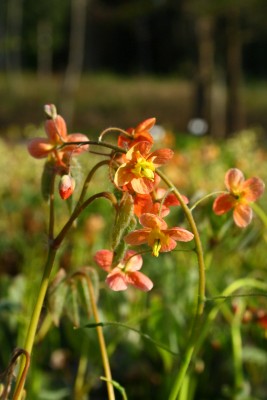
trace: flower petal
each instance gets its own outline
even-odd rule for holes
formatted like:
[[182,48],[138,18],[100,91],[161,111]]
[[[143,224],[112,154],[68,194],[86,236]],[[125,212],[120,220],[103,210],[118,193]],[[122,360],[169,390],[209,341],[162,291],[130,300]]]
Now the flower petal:
[[81,142],[87,142],[90,140],[89,139],[86,135],[79,133],[72,133],[74,134],[69,134],[66,139],[65,142],[78,142],[78,144],[76,145],[70,145],[63,148],[63,151],[67,152],[71,152],[74,154],[79,154],[88,150],[89,148],[89,144],[82,145]]
[[107,277],[106,280],[106,282],[111,289],[115,291],[123,291],[127,289],[126,277],[125,273],[122,272],[120,268],[116,267],[115,267]]
[[256,177],[251,177],[253,178],[248,179],[242,183],[243,198],[248,202],[253,202],[257,200],[263,193],[265,188],[265,184],[264,183],[261,179]]
[[143,214],[142,214],[139,220],[140,224],[144,226],[146,228],[154,229],[155,228],[159,228],[160,230],[167,229],[167,223],[161,218],[156,215],[149,213],[145,213]]
[[124,261],[125,267],[126,272],[127,270],[127,274],[130,271],[136,271],[141,269],[143,262],[143,260],[140,254],[136,254],[136,252],[132,250],[128,250],[130,251],[127,251],[123,261]]
[[253,214],[251,207],[250,207],[247,205],[242,204],[238,204],[234,209],[233,215],[234,221],[237,226],[241,228],[244,228],[251,222]]
[[57,115],[54,119],[50,119],[46,120],[45,125],[45,130],[48,137],[53,144],[57,144],[61,143],[66,139],[67,135],[67,129],[65,120],[59,115]]
[[151,212],[153,208],[153,204],[152,199],[150,194],[136,194],[135,198],[134,199],[134,212],[136,216],[140,217],[141,215],[142,214],[146,212]]
[[148,131],[155,125],[156,119],[157,118],[151,118],[147,119],[138,124],[134,131],[140,133],[138,132]]
[[194,238],[194,234],[191,232],[183,228],[177,227],[173,227],[175,228],[171,228],[164,231],[164,233],[168,235],[172,238],[177,241],[181,241],[186,242],[190,241]]
[[148,194],[152,192],[155,186],[155,182],[145,177],[140,178],[136,178],[134,177],[131,181],[131,185],[134,191],[139,194]]
[[234,207],[234,206],[236,202],[235,198],[230,194],[222,194],[216,198],[213,204],[213,210],[216,215],[221,215],[227,212]]
[[133,177],[134,176],[131,172],[131,168],[128,163],[125,163],[121,165],[117,170],[114,177],[114,182],[116,186],[120,187],[125,185],[129,183],[129,182]]
[[142,273],[138,271],[133,271],[135,272],[131,272],[127,273],[126,278],[125,276],[127,284],[129,284],[143,291],[148,291],[152,289],[153,287],[153,283],[147,276]]
[[153,145],[149,142],[145,141],[141,141],[132,146],[126,154],[126,159],[130,161],[131,160],[135,160],[137,155],[140,156],[140,154],[146,158],[146,155],[147,157],[152,146]]
[[166,163],[173,157],[174,153],[171,149],[159,149],[150,154],[148,158],[148,161],[152,159],[153,163],[156,167]]
[[169,236],[167,241],[165,242],[161,242],[161,247],[159,251],[162,252],[167,252],[171,251],[177,246],[177,242],[171,237]]
[[150,230],[146,229],[139,229],[141,230],[136,230],[131,232],[127,235],[124,238],[124,239],[127,244],[134,245],[138,245],[142,244],[147,243],[148,238]]
[[31,156],[38,159],[47,157],[48,154],[53,150],[54,146],[48,139],[42,138],[34,138],[28,142],[27,148]]
[[101,250],[97,251],[94,257],[95,262],[103,269],[108,272],[109,272],[112,264],[113,258],[113,253],[112,251],[103,249],[104,250]]
[[239,192],[240,185],[244,182],[244,177],[243,172],[236,168],[233,168],[228,170],[225,176],[225,184],[227,188],[230,192],[235,192],[233,193]]

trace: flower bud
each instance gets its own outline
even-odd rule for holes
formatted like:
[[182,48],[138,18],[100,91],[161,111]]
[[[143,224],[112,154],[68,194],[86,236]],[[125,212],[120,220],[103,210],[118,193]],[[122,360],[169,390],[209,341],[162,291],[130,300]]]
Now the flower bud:
[[60,180],[59,185],[59,193],[62,199],[65,200],[69,198],[72,194],[74,192],[75,186],[75,182],[74,178],[69,175],[63,175]]

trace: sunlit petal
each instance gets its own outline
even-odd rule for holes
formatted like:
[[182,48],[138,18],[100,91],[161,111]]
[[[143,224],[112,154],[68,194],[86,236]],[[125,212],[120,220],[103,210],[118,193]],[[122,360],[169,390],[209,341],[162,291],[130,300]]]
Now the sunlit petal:
[[233,168],[228,170],[225,176],[225,184],[227,188],[230,192],[234,192],[234,193],[238,191],[240,186],[244,181],[244,176],[242,172],[238,169],[237,168]]
[[234,206],[236,202],[235,198],[230,194],[222,194],[216,198],[213,204],[213,210],[215,214],[220,215],[221,215],[227,212],[234,207]]
[[112,251],[103,249],[104,250],[101,250],[97,251],[94,257],[94,259],[99,266],[106,271],[109,272],[112,264],[113,258],[113,253]]
[[153,283],[147,276],[142,273],[138,271],[133,271],[135,272],[129,272],[126,276],[126,281],[128,284],[133,286],[143,291],[148,291],[152,289],[153,287]]
[[248,179],[243,183],[241,188],[243,193],[243,198],[248,202],[253,202],[257,200],[263,193],[265,188],[265,186],[264,182],[260,179],[256,177],[251,177],[253,178]]
[[241,228],[244,228],[251,222],[253,214],[251,207],[250,207],[247,205],[238,204],[235,208],[233,214],[233,216],[235,224]]

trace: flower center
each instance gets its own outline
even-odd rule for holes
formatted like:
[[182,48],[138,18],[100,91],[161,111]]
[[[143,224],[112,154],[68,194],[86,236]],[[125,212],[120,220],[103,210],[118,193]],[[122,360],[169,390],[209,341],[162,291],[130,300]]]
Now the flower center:
[[144,158],[143,157],[139,157],[134,167],[131,171],[133,174],[140,178],[148,178],[148,179],[153,181],[154,179],[154,175],[155,167],[153,163],[148,161]]
[[158,256],[163,244],[165,244],[164,245],[168,243],[168,236],[163,233],[163,232],[158,229],[160,228],[154,228],[156,229],[152,229],[148,237],[148,245],[152,247],[152,255],[158,257]]

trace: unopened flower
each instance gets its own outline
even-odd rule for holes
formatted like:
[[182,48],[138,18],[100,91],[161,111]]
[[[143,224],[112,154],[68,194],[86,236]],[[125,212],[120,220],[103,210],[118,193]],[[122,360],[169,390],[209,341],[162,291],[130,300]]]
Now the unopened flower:
[[75,186],[75,182],[74,178],[67,174],[61,177],[59,184],[59,191],[60,197],[64,200],[68,199],[72,194],[74,192]]
[[265,186],[264,182],[259,177],[253,177],[245,180],[243,173],[237,168],[233,168],[228,170],[225,176],[225,185],[229,192],[229,193],[222,194],[216,198],[213,204],[213,210],[217,215],[221,215],[233,209],[233,218],[236,225],[242,228],[246,227],[251,222],[253,214],[249,203],[254,202],[263,194]]
[[154,118],[150,118],[145,120],[139,124],[134,128],[129,128],[125,131],[129,134],[127,136],[123,135],[120,135],[118,139],[118,146],[128,149],[137,143],[141,141],[146,141],[152,144],[153,142],[153,138],[149,132],[149,131],[154,125],[156,121],[156,119]]
[[[67,134],[67,129],[65,121],[61,116],[56,114],[56,108],[52,105],[48,105],[50,106],[45,106],[45,109],[53,107],[54,113],[51,112],[50,119],[46,120],[45,125],[45,131],[48,138],[42,138],[38,137],[33,139],[29,141],[28,146],[28,150],[31,155],[35,158],[41,158],[50,157],[55,160],[58,165],[64,165],[63,159],[65,158],[68,160],[71,155],[76,155],[80,153],[88,150],[89,146],[88,144],[84,145],[81,145],[81,142],[86,142],[89,140],[87,136],[83,134],[79,133]],[[73,144],[67,145],[59,149],[60,146],[66,143],[71,143],[73,142],[77,142],[77,144]]]
[[141,269],[143,261],[141,256],[130,250],[126,252],[124,257],[113,269],[112,267],[114,252],[107,250],[101,250],[96,252],[95,257],[94,257],[97,264],[108,273],[106,280],[106,282],[111,289],[115,291],[122,291],[127,289],[128,285],[131,285],[143,291],[148,291],[152,289],[153,285],[152,281],[145,275],[139,271]]
[[173,151],[169,149],[160,149],[150,153],[151,143],[143,141],[133,145],[127,153],[126,153],[124,158],[125,162],[117,169],[114,179],[114,183],[119,187],[127,187],[128,184],[136,193],[145,194],[150,193],[159,182],[159,178],[155,171],[157,167],[168,162],[173,157]]
[[147,213],[142,214],[139,220],[140,224],[145,228],[136,230],[126,235],[124,239],[127,244],[134,245],[148,244],[152,249],[152,254],[157,257],[159,254],[159,252],[167,252],[173,250],[177,245],[176,241],[181,241],[186,242],[192,240],[194,236],[194,234],[183,228],[179,227],[168,228],[167,223],[161,218],[153,214]]

